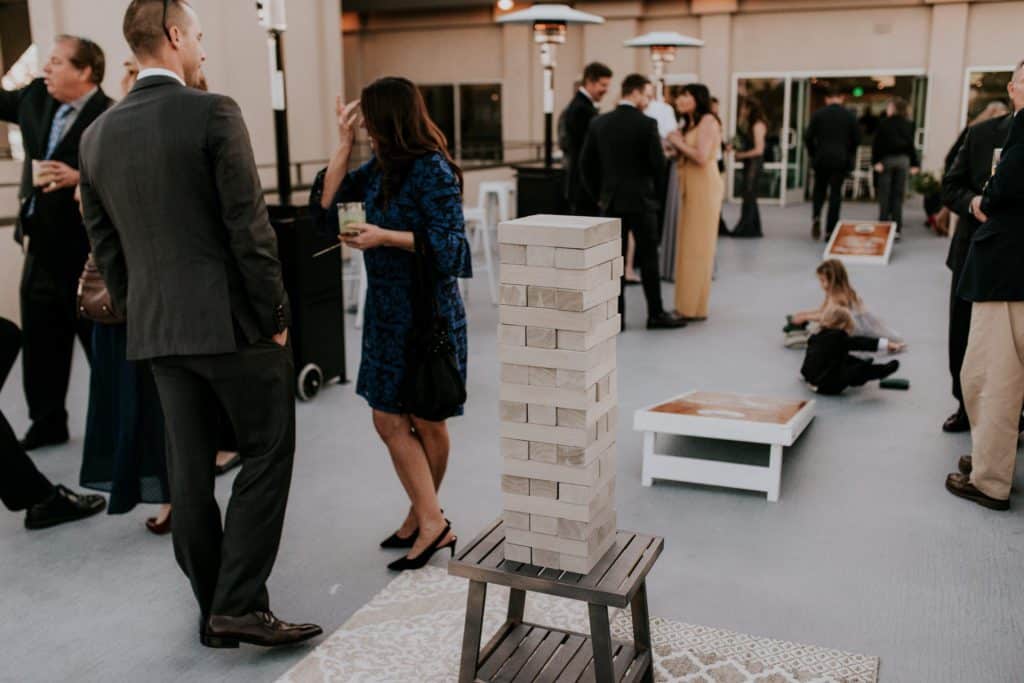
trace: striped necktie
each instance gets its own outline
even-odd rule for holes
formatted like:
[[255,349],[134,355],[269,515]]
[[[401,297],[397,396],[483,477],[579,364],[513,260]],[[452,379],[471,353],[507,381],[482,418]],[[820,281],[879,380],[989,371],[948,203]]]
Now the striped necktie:
[[[45,157],[46,160],[50,160],[54,152],[62,139],[66,122],[68,117],[74,109],[70,104],[62,104],[58,109],[51,125]],[[35,214],[36,197],[34,194],[30,200],[25,216],[31,217]]]

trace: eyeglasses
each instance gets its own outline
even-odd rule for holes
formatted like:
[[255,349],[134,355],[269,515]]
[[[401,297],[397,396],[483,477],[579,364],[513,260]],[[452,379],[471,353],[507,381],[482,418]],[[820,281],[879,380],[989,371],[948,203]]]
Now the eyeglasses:
[[165,34],[169,42],[174,43],[170,33],[167,23],[168,7],[174,0],[163,0],[163,4],[162,27]]

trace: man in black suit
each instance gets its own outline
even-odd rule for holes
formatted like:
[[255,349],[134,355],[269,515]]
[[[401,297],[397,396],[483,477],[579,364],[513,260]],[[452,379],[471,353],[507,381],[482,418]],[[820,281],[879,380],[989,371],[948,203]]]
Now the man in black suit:
[[[944,204],[958,216],[958,224],[951,241],[946,264],[951,271],[950,310],[948,342],[949,368],[952,379],[952,392],[959,404],[957,410],[943,423],[943,430],[952,433],[969,431],[970,426],[965,408],[960,376],[967,347],[971,319],[972,303],[956,296],[971,240],[982,222],[979,210],[982,191],[992,174],[993,156],[996,149],[1002,147],[1008,135],[1013,117],[1007,114],[969,127],[962,135],[963,141],[943,179],[942,194]],[[1024,108],[1024,61],[1018,67],[1007,86],[1015,111]]]
[[[629,233],[633,234],[636,246],[635,265],[640,268],[648,310],[647,328],[654,329],[682,327],[686,324],[682,318],[664,311],[661,294],[658,252],[660,232],[657,219],[659,208],[657,193],[666,164],[657,122],[643,113],[648,102],[646,91],[648,79],[635,73],[623,79],[622,98],[614,111],[597,117],[591,122],[581,155],[581,179],[585,190],[596,199],[602,215],[619,218],[622,225],[622,253],[625,258]],[[625,327],[624,292],[620,296],[619,307]]]
[[[274,235],[268,217],[247,130],[237,104],[230,98],[195,90],[204,58],[199,18],[185,0],[133,0],[125,14],[124,34],[141,67],[137,83],[123,101],[96,122],[83,137],[81,191],[86,225],[97,262],[117,307],[127,313],[127,358],[151,361],[165,417],[175,556],[191,583],[201,611],[200,642],[211,647],[237,647],[239,642],[270,646],[298,642],[321,634],[319,626],[284,624],[270,612],[266,583],[278,552],[292,470],[295,439],[293,357],[286,338],[290,317]],[[214,459],[218,443],[218,416],[221,406],[230,418],[242,461],[223,526],[214,494]]]
[[[25,527],[30,530],[46,528],[92,516],[104,510],[106,505],[104,498],[97,495],[79,495],[61,485],[54,485],[39,471],[20,445],[4,415],[0,411],[0,501],[11,511],[26,510]],[[21,348],[21,333],[17,326],[10,321],[0,318],[0,388],[4,384]]]
[[91,323],[77,318],[76,291],[89,246],[74,192],[79,179],[79,144],[82,133],[112,102],[100,89],[105,69],[104,53],[95,43],[80,37],[59,36],[44,69],[44,77],[17,91],[0,91],[0,119],[20,125],[26,152],[19,195],[22,201],[15,237],[26,250],[20,293],[22,322],[24,329],[23,384],[32,424],[21,444],[27,451],[68,441],[66,398],[76,334],[89,357],[91,348]]
[[853,168],[860,139],[860,132],[855,116],[843,106],[845,98],[842,92],[830,88],[825,99],[826,106],[813,114],[804,135],[804,139],[815,175],[813,194],[812,238],[816,240],[821,237],[821,214],[827,194],[828,198],[828,210],[825,234],[827,240],[840,218],[843,183]]
[[562,114],[564,121],[566,180],[565,194],[571,211],[574,215],[593,216],[599,215],[596,201],[584,191],[580,177],[580,158],[589,125],[598,114],[598,105],[608,90],[613,72],[603,64],[595,62],[585,66],[582,84]]

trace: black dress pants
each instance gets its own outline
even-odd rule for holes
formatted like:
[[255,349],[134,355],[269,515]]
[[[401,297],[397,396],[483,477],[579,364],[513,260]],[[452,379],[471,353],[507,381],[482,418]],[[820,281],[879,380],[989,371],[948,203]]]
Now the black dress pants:
[[[656,211],[649,210],[641,212],[619,213],[609,212],[605,215],[621,219],[621,228],[622,254],[625,259],[628,243],[628,235],[632,232],[635,243],[634,266],[640,269],[643,288],[648,308],[648,318],[656,317],[664,312],[660,284],[661,280],[658,253],[660,241],[660,229]],[[619,299],[619,310],[622,317],[623,326],[625,326],[625,288],[624,286]]]
[[[279,547],[292,472],[295,442],[294,365],[291,349],[269,341],[241,347],[235,354],[160,358],[151,362],[164,413],[168,446],[168,472],[174,513],[172,517],[173,541],[176,559],[190,581],[202,614],[238,616],[257,610],[268,610],[267,584]],[[215,455],[220,441],[218,404],[231,420],[242,461],[222,528],[220,511],[214,497]]]
[[72,262],[60,264],[48,263],[30,250],[24,264],[20,292],[23,333],[23,386],[33,427],[46,430],[66,428],[67,418],[65,403],[71,370],[74,340],[77,335],[85,351],[87,358],[91,358],[91,341],[92,323],[77,317],[77,288],[83,265]]
[[[53,493],[53,486],[36,468],[29,456],[25,453],[6,418],[0,412],[0,500],[9,510],[16,511],[23,510],[43,501]],[[0,387],[2,387],[18,355],[21,343],[21,334],[16,325],[5,319],[0,318]]]
[[820,219],[827,195],[828,201],[828,211],[824,231],[827,236],[831,234],[839,220],[840,216],[842,199],[842,188],[848,172],[846,168],[834,168],[826,166],[819,167],[815,166],[815,176],[812,200],[813,204],[813,219]]
[[854,356],[849,356],[844,361],[842,365],[831,373],[829,377],[818,386],[818,393],[826,395],[837,395],[843,392],[846,388],[863,386],[869,381],[880,378],[882,365],[874,363],[866,359]]
[[952,393],[960,405],[960,409],[964,411],[963,396],[960,376],[967,348],[971,321],[972,303],[957,296],[960,274],[960,269],[953,272],[951,280],[949,325],[948,343],[949,369],[952,380]]

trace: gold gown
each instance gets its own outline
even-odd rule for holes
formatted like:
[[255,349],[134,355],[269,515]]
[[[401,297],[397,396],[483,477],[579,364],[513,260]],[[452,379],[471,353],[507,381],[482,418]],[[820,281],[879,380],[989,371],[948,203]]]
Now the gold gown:
[[[678,232],[675,260],[675,307],[677,312],[685,317],[703,318],[708,316],[708,306],[717,241],[718,225],[724,193],[724,186],[716,163],[712,160],[702,167],[684,158],[678,164],[681,206],[679,211]],[[697,131],[695,127],[684,136],[686,143],[692,146],[697,145]]]

